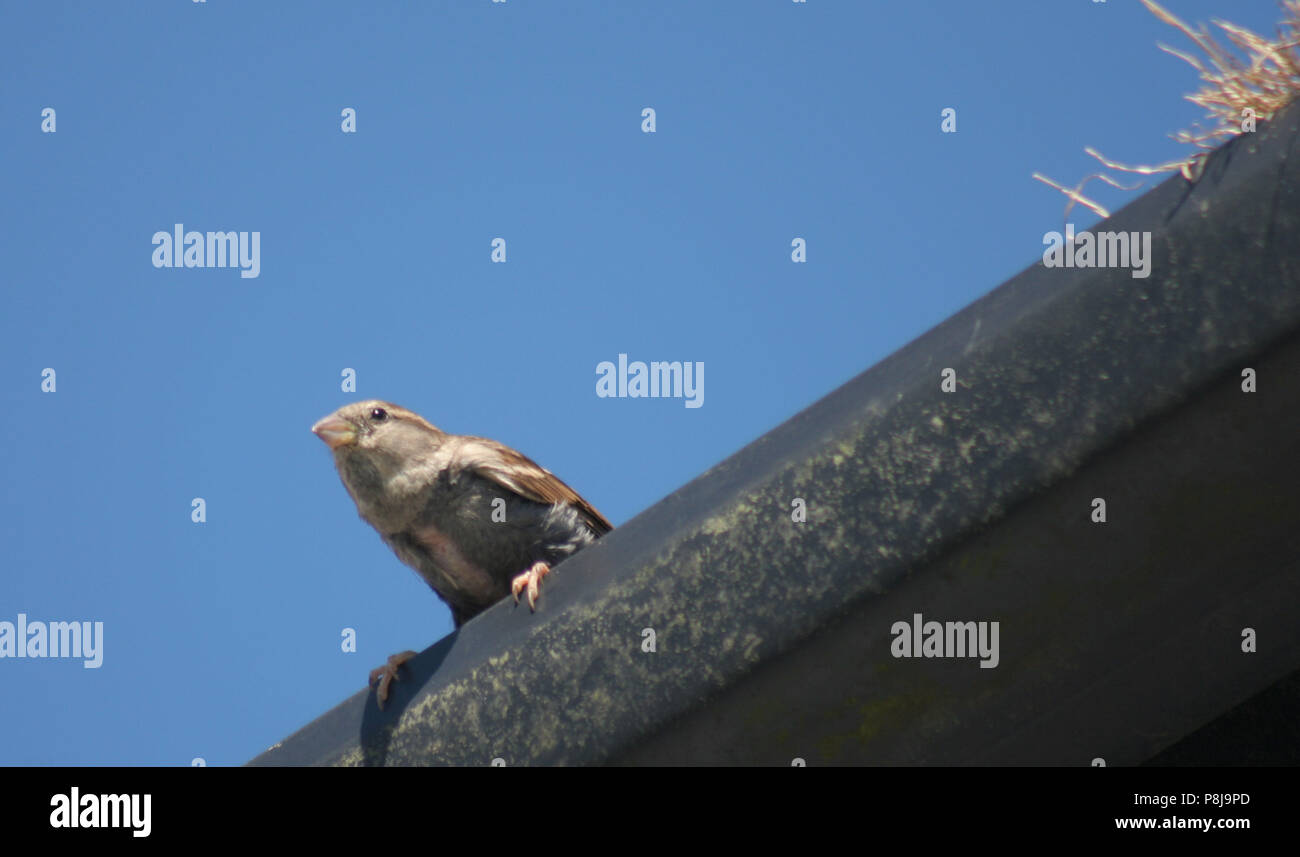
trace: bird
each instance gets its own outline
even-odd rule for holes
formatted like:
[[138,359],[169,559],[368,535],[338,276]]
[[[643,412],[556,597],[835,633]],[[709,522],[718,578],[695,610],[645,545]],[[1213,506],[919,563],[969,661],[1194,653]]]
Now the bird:
[[[316,422],[310,430],[329,446],[339,475],[361,518],[373,527],[401,561],[415,571],[449,607],[456,628],[506,596],[525,594],[531,611],[535,610],[541,583],[554,565],[612,531],[613,525],[566,483],[522,453],[491,439],[445,432],[414,412],[390,402],[375,399],[348,404]],[[417,653],[410,650],[393,655],[370,675],[370,686],[378,683],[377,702],[381,710],[400,667]]]

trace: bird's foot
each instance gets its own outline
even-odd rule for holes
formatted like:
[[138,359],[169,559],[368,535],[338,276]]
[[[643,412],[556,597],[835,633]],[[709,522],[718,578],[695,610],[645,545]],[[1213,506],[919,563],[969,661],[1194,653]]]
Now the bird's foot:
[[376,696],[379,709],[383,710],[389,694],[389,688],[393,680],[398,678],[398,668],[417,655],[415,651],[407,650],[390,656],[385,665],[371,671],[368,683],[372,686],[379,682]]
[[539,594],[540,581],[552,570],[547,563],[538,561],[534,563],[529,569],[513,578],[511,588],[516,603],[518,604],[520,593],[526,590],[530,610],[535,610],[535,603]]

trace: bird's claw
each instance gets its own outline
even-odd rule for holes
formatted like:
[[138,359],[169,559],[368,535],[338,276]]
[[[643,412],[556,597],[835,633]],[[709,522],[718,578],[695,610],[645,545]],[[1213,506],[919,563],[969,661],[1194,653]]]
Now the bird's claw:
[[392,655],[388,659],[386,664],[371,671],[369,677],[369,686],[379,684],[376,695],[378,708],[382,711],[388,698],[390,685],[394,679],[398,678],[398,669],[417,654],[414,650],[406,650],[406,651]]
[[550,566],[544,562],[536,562],[526,571],[518,575],[512,580],[511,589],[516,605],[519,601],[520,593],[526,590],[530,610],[535,610],[535,605],[539,592],[540,582],[550,571]]

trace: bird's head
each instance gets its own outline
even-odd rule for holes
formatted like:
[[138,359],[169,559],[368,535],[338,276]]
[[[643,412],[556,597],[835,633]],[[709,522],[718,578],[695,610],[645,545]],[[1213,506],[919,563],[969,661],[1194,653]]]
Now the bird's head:
[[418,415],[402,407],[379,399],[348,404],[317,422],[311,430],[331,448],[338,473],[364,519],[384,533],[401,529],[420,508],[411,502],[436,476],[444,464],[446,434]]
[[357,459],[368,463],[382,478],[398,472],[436,452],[446,434],[413,412],[391,403],[379,400],[369,400],[346,405],[312,425],[312,431],[331,448],[338,465]]

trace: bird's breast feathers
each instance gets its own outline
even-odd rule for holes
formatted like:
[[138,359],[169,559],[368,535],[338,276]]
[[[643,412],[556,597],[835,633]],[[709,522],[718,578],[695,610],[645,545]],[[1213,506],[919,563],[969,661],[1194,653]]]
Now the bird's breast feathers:
[[422,523],[404,532],[384,536],[401,560],[419,572],[429,585],[445,598],[461,601],[489,603],[503,597],[502,583],[485,569],[466,558],[450,536],[431,523]]

